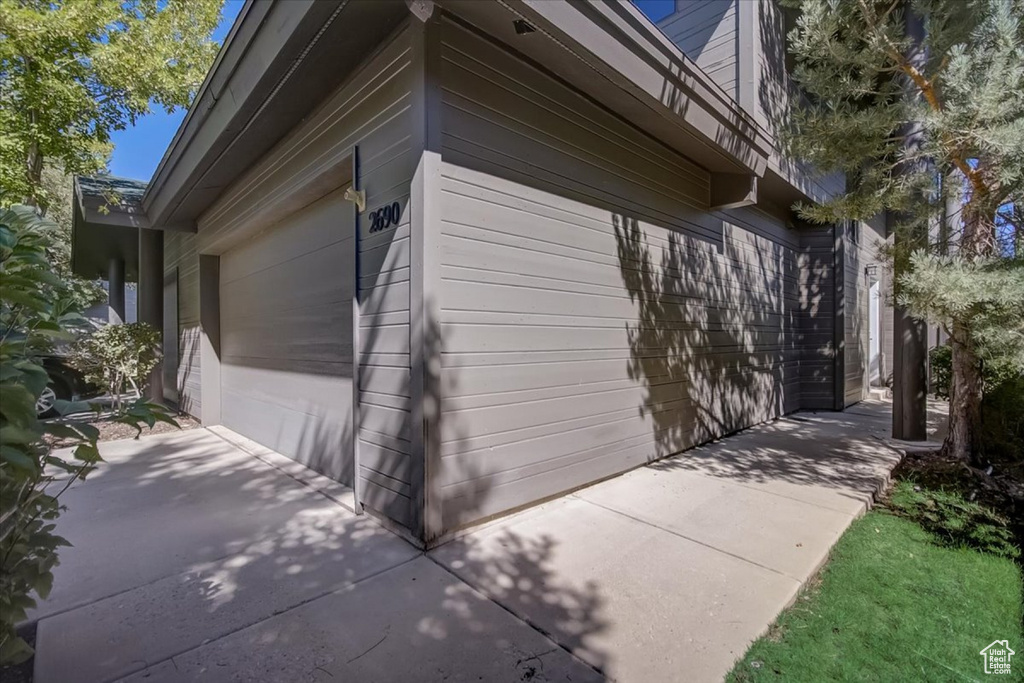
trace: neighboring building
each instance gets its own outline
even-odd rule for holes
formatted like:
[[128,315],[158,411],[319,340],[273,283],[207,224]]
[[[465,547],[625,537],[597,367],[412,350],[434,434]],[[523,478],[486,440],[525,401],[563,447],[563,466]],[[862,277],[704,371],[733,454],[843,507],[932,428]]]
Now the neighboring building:
[[147,186],[144,182],[110,176],[99,178],[76,178],[72,232],[72,269],[79,275],[91,280],[101,280],[108,299],[85,310],[84,315],[97,323],[120,322],[135,322],[137,318],[136,289],[126,284],[137,282],[139,270],[139,257],[141,201]]
[[[842,190],[842,178],[815,179],[777,151],[771,118],[788,88],[781,42],[783,18],[773,3],[677,3],[678,15],[655,24],[627,2],[355,0],[348,2],[250,2],[243,8],[199,95],[141,199],[101,214],[86,207],[76,215],[84,230],[132,225],[138,232],[140,318],[165,326],[164,395],[207,424],[221,424],[354,487],[358,503],[429,544],[451,530],[545,499],[797,409],[841,409],[867,396],[873,349],[884,349],[884,325],[870,315],[876,245],[886,237],[884,225],[810,226],[798,221],[790,208],[799,199],[820,199]],[[707,50],[696,46],[690,7],[700,13]]]
[[100,284],[106,293],[107,299],[91,306],[83,312],[84,316],[96,325],[119,322],[132,323],[137,321],[137,289],[131,285],[124,287],[124,319],[120,317],[116,310],[111,306],[110,285],[109,281],[103,280]]

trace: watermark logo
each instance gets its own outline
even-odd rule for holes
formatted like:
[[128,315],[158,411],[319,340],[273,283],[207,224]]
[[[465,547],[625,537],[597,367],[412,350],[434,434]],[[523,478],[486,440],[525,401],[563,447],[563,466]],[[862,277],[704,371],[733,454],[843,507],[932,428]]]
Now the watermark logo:
[[1010,648],[1007,640],[996,640],[979,652],[984,659],[984,674],[1002,674],[1009,675],[1011,672],[1011,664],[1010,659],[1016,653]]

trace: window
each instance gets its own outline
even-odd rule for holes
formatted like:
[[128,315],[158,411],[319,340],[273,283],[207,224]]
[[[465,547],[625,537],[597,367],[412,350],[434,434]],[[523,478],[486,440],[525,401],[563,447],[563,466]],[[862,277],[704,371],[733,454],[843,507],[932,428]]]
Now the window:
[[649,19],[654,23],[657,23],[675,12],[675,0],[631,0],[636,7]]

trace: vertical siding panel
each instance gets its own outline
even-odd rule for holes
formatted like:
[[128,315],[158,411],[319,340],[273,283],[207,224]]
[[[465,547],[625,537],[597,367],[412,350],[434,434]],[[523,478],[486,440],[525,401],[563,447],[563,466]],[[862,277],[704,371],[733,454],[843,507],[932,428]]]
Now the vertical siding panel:
[[178,286],[178,346],[177,393],[179,410],[197,418],[201,417],[201,376],[199,298],[199,262],[196,235],[182,232],[166,232],[164,262],[165,276],[172,275],[177,268]]

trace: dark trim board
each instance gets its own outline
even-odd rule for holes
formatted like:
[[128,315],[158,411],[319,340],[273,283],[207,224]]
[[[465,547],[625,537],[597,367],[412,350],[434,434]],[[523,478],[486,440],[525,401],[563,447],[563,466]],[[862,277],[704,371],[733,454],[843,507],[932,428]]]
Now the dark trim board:
[[[162,294],[164,301],[163,307],[162,344],[164,359],[161,367],[164,375],[163,388],[163,394],[165,399],[172,402],[175,407],[180,407],[180,398],[178,394],[178,366],[180,358],[180,340],[179,283],[178,268],[175,267],[164,272],[164,285]],[[167,333],[173,329],[173,354],[169,353],[171,346]]]
[[[351,418],[353,427],[353,479],[352,483],[355,513],[363,514],[361,475],[360,444],[358,430],[361,423],[360,356],[360,280],[359,276],[360,252],[359,246],[361,222],[360,213],[354,202],[349,202],[353,214],[354,236],[355,241],[350,264],[353,282],[352,317],[352,341],[353,349],[352,372],[352,414]],[[361,190],[359,159],[359,148],[357,144],[351,151],[351,187],[357,192]]]

